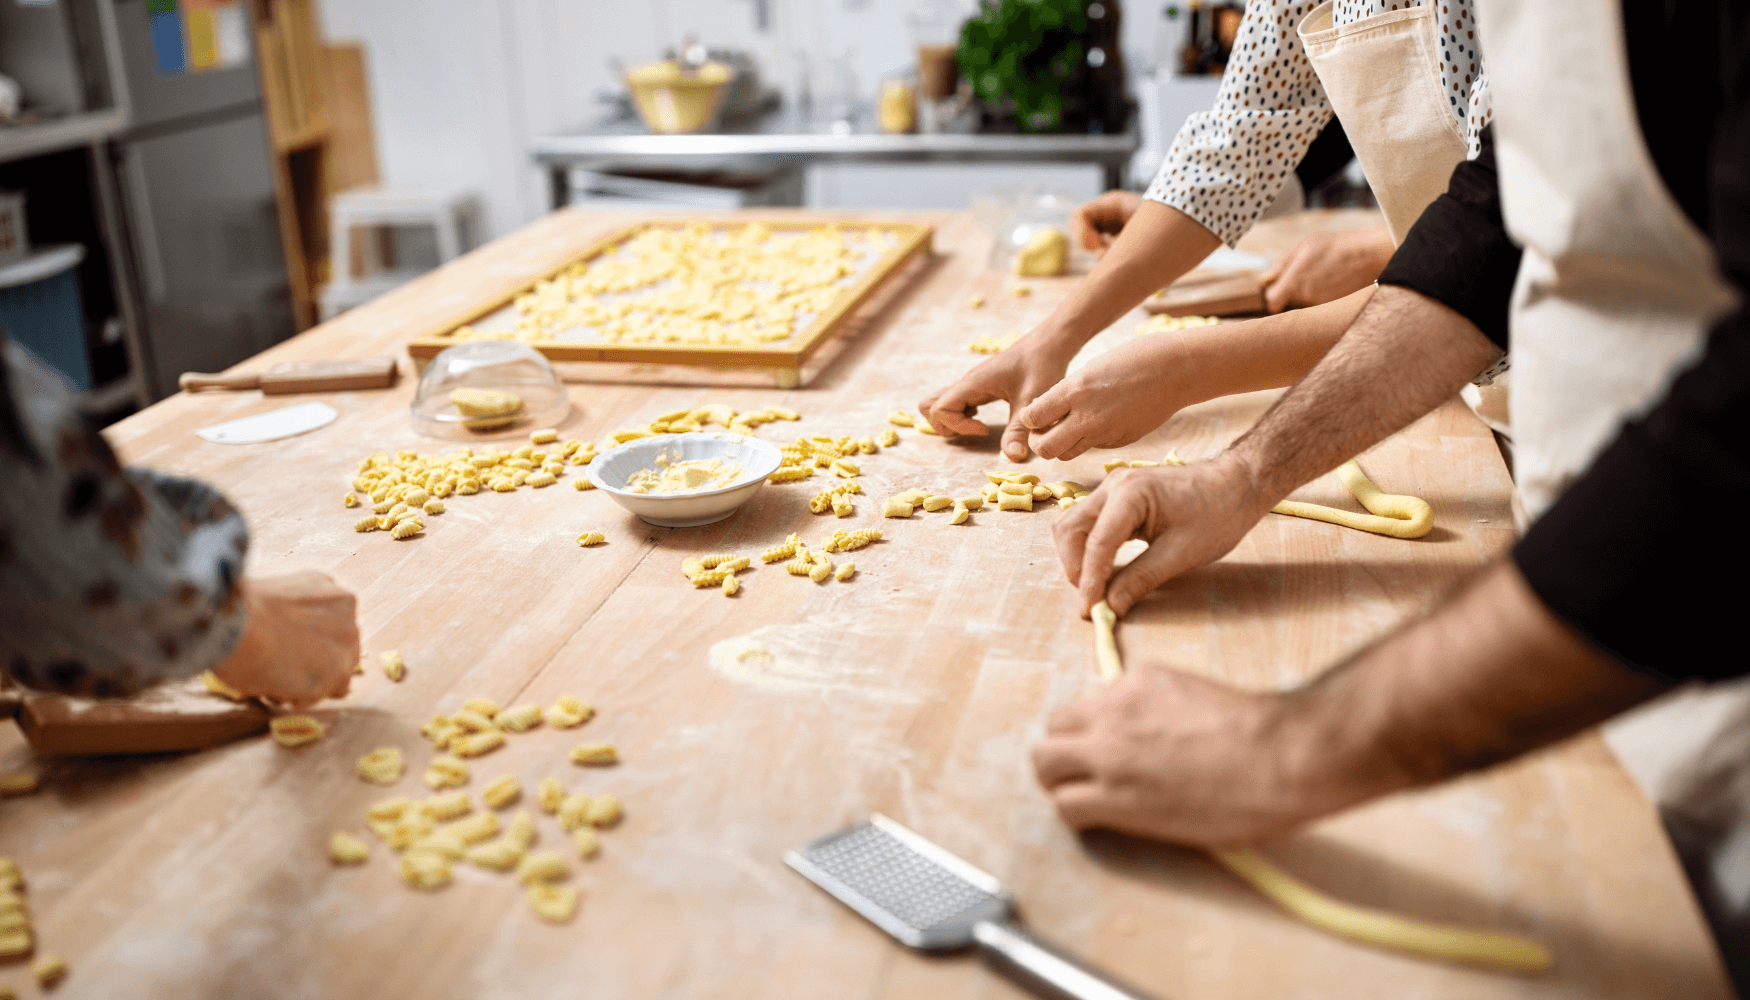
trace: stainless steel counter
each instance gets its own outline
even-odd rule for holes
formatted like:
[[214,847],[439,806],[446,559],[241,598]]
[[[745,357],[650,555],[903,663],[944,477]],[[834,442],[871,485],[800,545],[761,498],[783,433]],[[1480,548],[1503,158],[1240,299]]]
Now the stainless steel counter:
[[569,201],[568,171],[579,168],[597,171],[764,171],[786,164],[824,162],[1096,163],[1103,168],[1106,188],[1121,187],[1124,169],[1141,142],[1136,127],[1115,135],[1062,134],[1052,135],[993,134],[958,131],[890,136],[876,131],[866,110],[841,123],[812,119],[779,109],[721,132],[689,135],[653,135],[635,118],[608,119],[585,131],[539,137],[533,142],[532,157],[549,172],[553,207],[561,207]]

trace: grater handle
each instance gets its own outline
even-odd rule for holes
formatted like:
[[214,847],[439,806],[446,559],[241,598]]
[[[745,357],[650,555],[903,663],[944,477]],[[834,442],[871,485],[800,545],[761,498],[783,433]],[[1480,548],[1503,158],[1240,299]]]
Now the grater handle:
[[1034,994],[1052,1000],[1148,1000],[1146,995],[1119,985],[1030,936],[1018,926],[1008,921],[980,921],[973,926],[972,934],[983,956],[1000,971]]

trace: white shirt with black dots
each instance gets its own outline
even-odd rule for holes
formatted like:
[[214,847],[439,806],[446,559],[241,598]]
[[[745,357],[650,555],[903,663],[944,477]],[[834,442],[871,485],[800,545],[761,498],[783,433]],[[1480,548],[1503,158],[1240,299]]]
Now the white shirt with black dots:
[[[1249,0],[1213,109],[1188,118],[1144,197],[1179,209],[1231,246],[1242,237],[1271,203],[1333,113],[1295,28],[1317,4],[1303,0]],[[1464,123],[1469,158],[1477,156],[1479,135],[1491,116],[1487,77],[1475,42],[1476,26],[1472,0],[1439,0],[1437,19],[1441,82],[1452,112]],[[1336,0],[1332,22],[1338,27],[1385,12],[1423,5],[1421,0]]]

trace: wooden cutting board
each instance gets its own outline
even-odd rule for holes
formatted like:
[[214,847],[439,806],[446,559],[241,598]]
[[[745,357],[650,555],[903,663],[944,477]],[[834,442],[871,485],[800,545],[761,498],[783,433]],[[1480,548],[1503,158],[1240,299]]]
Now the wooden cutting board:
[[0,716],[12,715],[37,754],[74,756],[171,752],[211,748],[267,729],[270,713],[257,701],[234,702],[212,695],[197,678],[163,685],[126,700],[101,700],[66,697],[20,690],[15,687],[0,688]]
[[391,357],[370,358],[279,364],[263,372],[230,374],[183,373],[179,378],[179,387],[186,392],[207,389],[241,390],[258,388],[265,394],[319,392],[388,387],[395,383],[397,371],[395,359]]
[[1151,313],[1181,316],[1226,316],[1265,312],[1261,272],[1253,270],[1210,270],[1198,269],[1190,272],[1177,281],[1144,301],[1143,308]]

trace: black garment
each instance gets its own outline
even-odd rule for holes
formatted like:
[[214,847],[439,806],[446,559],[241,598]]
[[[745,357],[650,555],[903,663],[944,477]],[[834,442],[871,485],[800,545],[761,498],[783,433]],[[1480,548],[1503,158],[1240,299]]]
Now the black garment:
[[[1664,399],[1643,418],[1628,422],[1590,468],[1531,529],[1512,556],[1533,590],[1556,615],[1629,666],[1674,679],[1740,676],[1747,668],[1732,627],[1747,589],[1740,576],[1750,564],[1750,533],[1731,523],[1731,511],[1750,495],[1750,1],[1624,0],[1623,9],[1630,77],[1646,146],[1670,194],[1714,244],[1722,274],[1739,291],[1741,306],[1711,329],[1702,357],[1676,378]],[[1501,346],[1508,346],[1505,318],[1518,256],[1502,230],[1492,151],[1455,169],[1450,189],[1420,219],[1380,280],[1426,294],[1461,312]]]
[[1304,191],[1310,193],[1345,169],[1355,155],[1338,118],[1333,115],[1322,131],[1313,141],[1294,169]]

